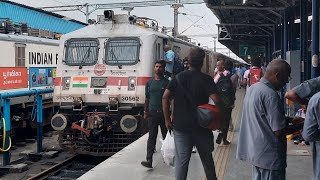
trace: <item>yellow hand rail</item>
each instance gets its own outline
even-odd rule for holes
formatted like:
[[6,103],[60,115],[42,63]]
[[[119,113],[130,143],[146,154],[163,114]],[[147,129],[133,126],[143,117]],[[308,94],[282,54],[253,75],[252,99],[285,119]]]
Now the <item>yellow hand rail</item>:
[[2,118],[3,126],[3,145],[2,150],[0,147],[0,151],[2,152],[6,152],[10,150],[12,144],[10,136],[9,139],[9,145],[7,149],[5,149],[6,134],[6,128],[5,130],[6,127],[5,120],[6,119]]

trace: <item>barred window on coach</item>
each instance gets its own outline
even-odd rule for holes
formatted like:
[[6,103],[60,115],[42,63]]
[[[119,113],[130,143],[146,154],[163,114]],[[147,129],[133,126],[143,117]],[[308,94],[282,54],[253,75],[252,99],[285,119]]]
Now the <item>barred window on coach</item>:
[[139,59],[140,45],[140,43],[139,38],[129,37],[121,38],[123,37],[119,38],[112,38],[108,39],[105,43],[105,63],[109,65],[133,65],[137,63]]
[[25,67],[25,56],[26,44],[24,44],[16,43],[15,46],[15,66],[18,67]]
[[99,42],[98,39],[71,39],[66,42],[65,60],[63,61],[67,64],[65,65],[76,66],[91,66],[97,63],[98,59],[99,46]]

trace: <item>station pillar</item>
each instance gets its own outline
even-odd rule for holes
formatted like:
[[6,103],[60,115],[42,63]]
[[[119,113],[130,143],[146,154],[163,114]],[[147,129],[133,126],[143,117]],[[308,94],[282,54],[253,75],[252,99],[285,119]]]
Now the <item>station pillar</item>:
[[[10,141],[10,135],[11,129],[10,109],[10,99],[7,98],[3,100],[3,113],[5,125],[2,127],[5,128],[6,133],[5,140],[5,146],[3,146],[3,149],[6,150],[8,149]],[[10,164],[10,155],[9,151],[5,151],[3,155],[3,166],[6,166]]]
[[310,72],[309,70],[310,64],[307,60],[307,55],[308,51],[307,44],[308,41],[307,30],[308,17],[307,10],[307,5],[308,1],[306,0],[300,0],[300,20],[301,18],[300,27],[300,57],[302,66],[301,67],[301,81],[303,81],[309,79],[310,79]]
[[312,47],[311,70],[311,78],[314,78],[319,76],[319,65],[318,67],[319,61],[319,21],[319,0],[312,0]]
[[271,60],[272,62],[272,49],[273,51],[272,46],[272,42],[271,37],[269,37],[266,42],[266,50],[265,54],[266,52],[265,58],[266,58],[265,62],[268,64]]
[[282,36],[283,40],[282,43],[283,41],[282,50],[282,59],[286,60],[286,53],[288,50],[288,23],[289,16],[288,15],[288,9],[285,9],[283,13],[283,31]]
[[272,38],[273,45],[273,49],[272,52],[275,52],[276,50],[276,37],[277,25],[274,25],[273,28],[273,38],[272,36],[273,40]]
[[42,146],[43,132],[43,128],[42,126],[43,122],[42,117],[43,119],[42,100],[42,95],[38,93],[36,94],[37,106],[37,153],[43,152],[42,151]]
[[289,15],[288,13],[289,19],[289,41],[288,50],[291,51],[296,50],[295,46],[296,38],[296,30],[294,20],[295,22],[295,12],[293,7],[289,7]]

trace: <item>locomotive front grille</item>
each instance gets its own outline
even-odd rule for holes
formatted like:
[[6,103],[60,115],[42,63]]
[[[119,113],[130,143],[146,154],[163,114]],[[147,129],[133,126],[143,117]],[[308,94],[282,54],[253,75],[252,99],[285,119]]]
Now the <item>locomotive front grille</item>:
[[140,138],[144,133],[135,132],[130,134],[122,132],[117,132],[106,134],[101,135],[96,144],[90,144],[85,141],[84,140],[82,135],[78,131],[70,130],[72,131],[65,132],[60,134],[60,145],[64,148],[70,149],[79,154],[84,154],[98,156],[110,156],[118,152],[125,147]]

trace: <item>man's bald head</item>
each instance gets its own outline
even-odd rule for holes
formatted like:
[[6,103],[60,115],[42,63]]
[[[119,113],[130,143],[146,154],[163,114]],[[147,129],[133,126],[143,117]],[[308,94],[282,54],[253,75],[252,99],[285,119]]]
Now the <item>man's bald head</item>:
[[289,64],[285,61],[281,59],[275,59],[270,62],[267,67],[266,72],[264,76],[274,87],[278,90],[284,86],[285,84],[289,82],[289,78],[291,73],[291,68]]
[[291,71],[291,68],[289,64],[285,61],[281,59],[274,59],[276,60],[272,60],[268,65],[266,71],[266,75],[271,75],[276,73],[285,72],[289,73],[290,75]]

